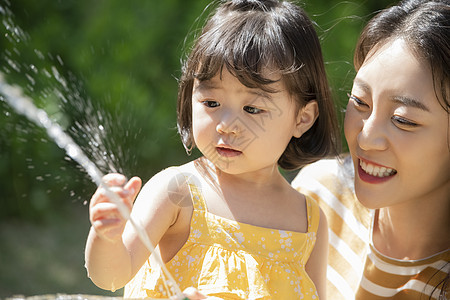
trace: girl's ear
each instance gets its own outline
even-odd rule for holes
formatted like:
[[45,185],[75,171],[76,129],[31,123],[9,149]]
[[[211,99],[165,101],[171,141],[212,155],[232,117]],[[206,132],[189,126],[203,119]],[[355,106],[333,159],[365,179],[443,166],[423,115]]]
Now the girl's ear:
[[319,115],[318,105],[317,101],[313,100],[311,100],[299,111],[297,116],[296,123],[296,128],[295,128],[293,136],[297,138],[299,138],[307,131],[312,127]]

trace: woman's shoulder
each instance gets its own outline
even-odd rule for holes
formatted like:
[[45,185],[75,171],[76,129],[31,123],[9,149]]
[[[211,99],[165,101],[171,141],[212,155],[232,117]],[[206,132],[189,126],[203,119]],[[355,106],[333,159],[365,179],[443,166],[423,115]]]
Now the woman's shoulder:
[[299,174],[303,174],[307,173],[311,175],[335,175],[343,172],[353,176],[353,168],[351,156],[347,153],[341,155],[337,157],[322,159],[306,166],[302,168]]
[[323,159],[318,161],[303,168],[291,183],[292,187],[303,194],[322,198],[339,197],[337,198],[347,199],[350,203],[354,202],[354,172],[353,163],[350,155],[343,155],[339,157],[328,159]]
[[337,183],[342,184],[342,181],[347,181],[348,185],[353,182],[354,174],[354,170],[352,161],[350,155],[345,154],[338,157],[323,159],[308,165],[302,168],[290,184],[297,189],[297,187],[301,185],[305,182],[313,180],[321,182],[328,181],[337,181]]

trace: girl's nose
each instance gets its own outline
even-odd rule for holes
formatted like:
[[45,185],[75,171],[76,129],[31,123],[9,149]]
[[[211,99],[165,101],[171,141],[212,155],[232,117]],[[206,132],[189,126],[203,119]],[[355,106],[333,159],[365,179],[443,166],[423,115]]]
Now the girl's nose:
[[216,127],[216,131],[221,134],[235,134],[239,133],[240,129],[239,128],[239,120],[237,116],[230,112],[225,112],[227,113],[222,114],[220,119]]
[[357,137],[358,144],[361,149],[367,151],[373,150],[378,151],[386,150],[388,146],[388,138],[387,126],[384,126],[382,119],[373,112],[369,117],[369,118],[363,121],[362,127]]

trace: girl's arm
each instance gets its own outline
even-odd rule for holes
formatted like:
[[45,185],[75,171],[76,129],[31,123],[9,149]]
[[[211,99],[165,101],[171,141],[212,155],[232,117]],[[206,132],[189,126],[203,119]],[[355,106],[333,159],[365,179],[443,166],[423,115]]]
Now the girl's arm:
[[[103,273],[109,273],[113,275],[115,270],[120,270],[125,274],[130,273],[129,265],[126,264],[129,259],[129,254],[125,246],[122,242],[122,235],[126,221],[121,215],[116,207],[105,194],[105,189],[100,186],[91,198],[89,209],[90,221],[92,225],[87,240],[85,255],[85,265],[88,271],[88,275],[96,285],[104,289],[116,290],[115,279],[110,279],[103,275]],[[127,183],[125,176],[118,174],[108,174],[102,179],[120,199],[130,211],[134,200],[141,187],[141,180],[135,176]]]
[[326,299],[326,272],[327,268],[328,248],[328,229],[327,220],[325,215],[320,208],[320,218],[316,242],[309,259],[305,267],[307,273],[314,283],[318,292],[319,299],[322,300]]
[[[86,267],[90,278],[99,288],[114,290],[121,288],[131,280],[143,264],[150,254],[139,238],[133,227],[119,213],[116,206],[104,194],[100,187],[91,199],[90,212],[90,218],[92,225],[87,241],[85,255]],[[168,229],[176,222],[180,207],[169,200],[167,186],[174,174],[174,170],[168,169],[154,176],[144,187],[137,198],[132,210],[131,216],[135,222],[145,229],[152,243],[155,247]],[[130,208],[141,186],[141,180],[136,177],[131,179],[123,188],[117,187],[125,182],[125,177],[118,174],[110,174],[104,177],[109,185],[115,186],[113,189]]]

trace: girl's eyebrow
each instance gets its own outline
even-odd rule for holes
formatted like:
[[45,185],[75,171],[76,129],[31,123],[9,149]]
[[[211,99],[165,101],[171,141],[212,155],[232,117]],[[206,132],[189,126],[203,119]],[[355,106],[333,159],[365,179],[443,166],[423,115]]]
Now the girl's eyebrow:
[[[195,88],[196,91],[205,91],[224,88],[217,85],[214,81],[210,80],[202,80],[204,81],[199,81]],[[242,90],[242,91],[259,97],[259,98],[263,98],[267,100],[271,100],[273,99],[271,95],[271,93],[265,91],[259,88],[247,88]],[[281,91],[275,89],[274,93],[279,92]]]
[[[390,98],[393,102],[401,104],[407,107],[411,107],[423,110],[424,111],[428,112],[430,111],[428,107],[420,101],[416,99],[406,96],[394,96]],[[355,78],[354,83],[354,85],[356,85],[360,88],[366,92],[370,93],[373,91],[372,90],[369,84],[368,84],[364,81],[358,78]]]
[[260,89],[251,89],[247,91],[249,92],[247,93],[254,95],[268,100],[272,100],[271,94]]
[[195,90],[209,90],[216,89],[218,88],[216,84],[210,80],[205,80],[201,81],[198,81],[198,83],[195,88]]

